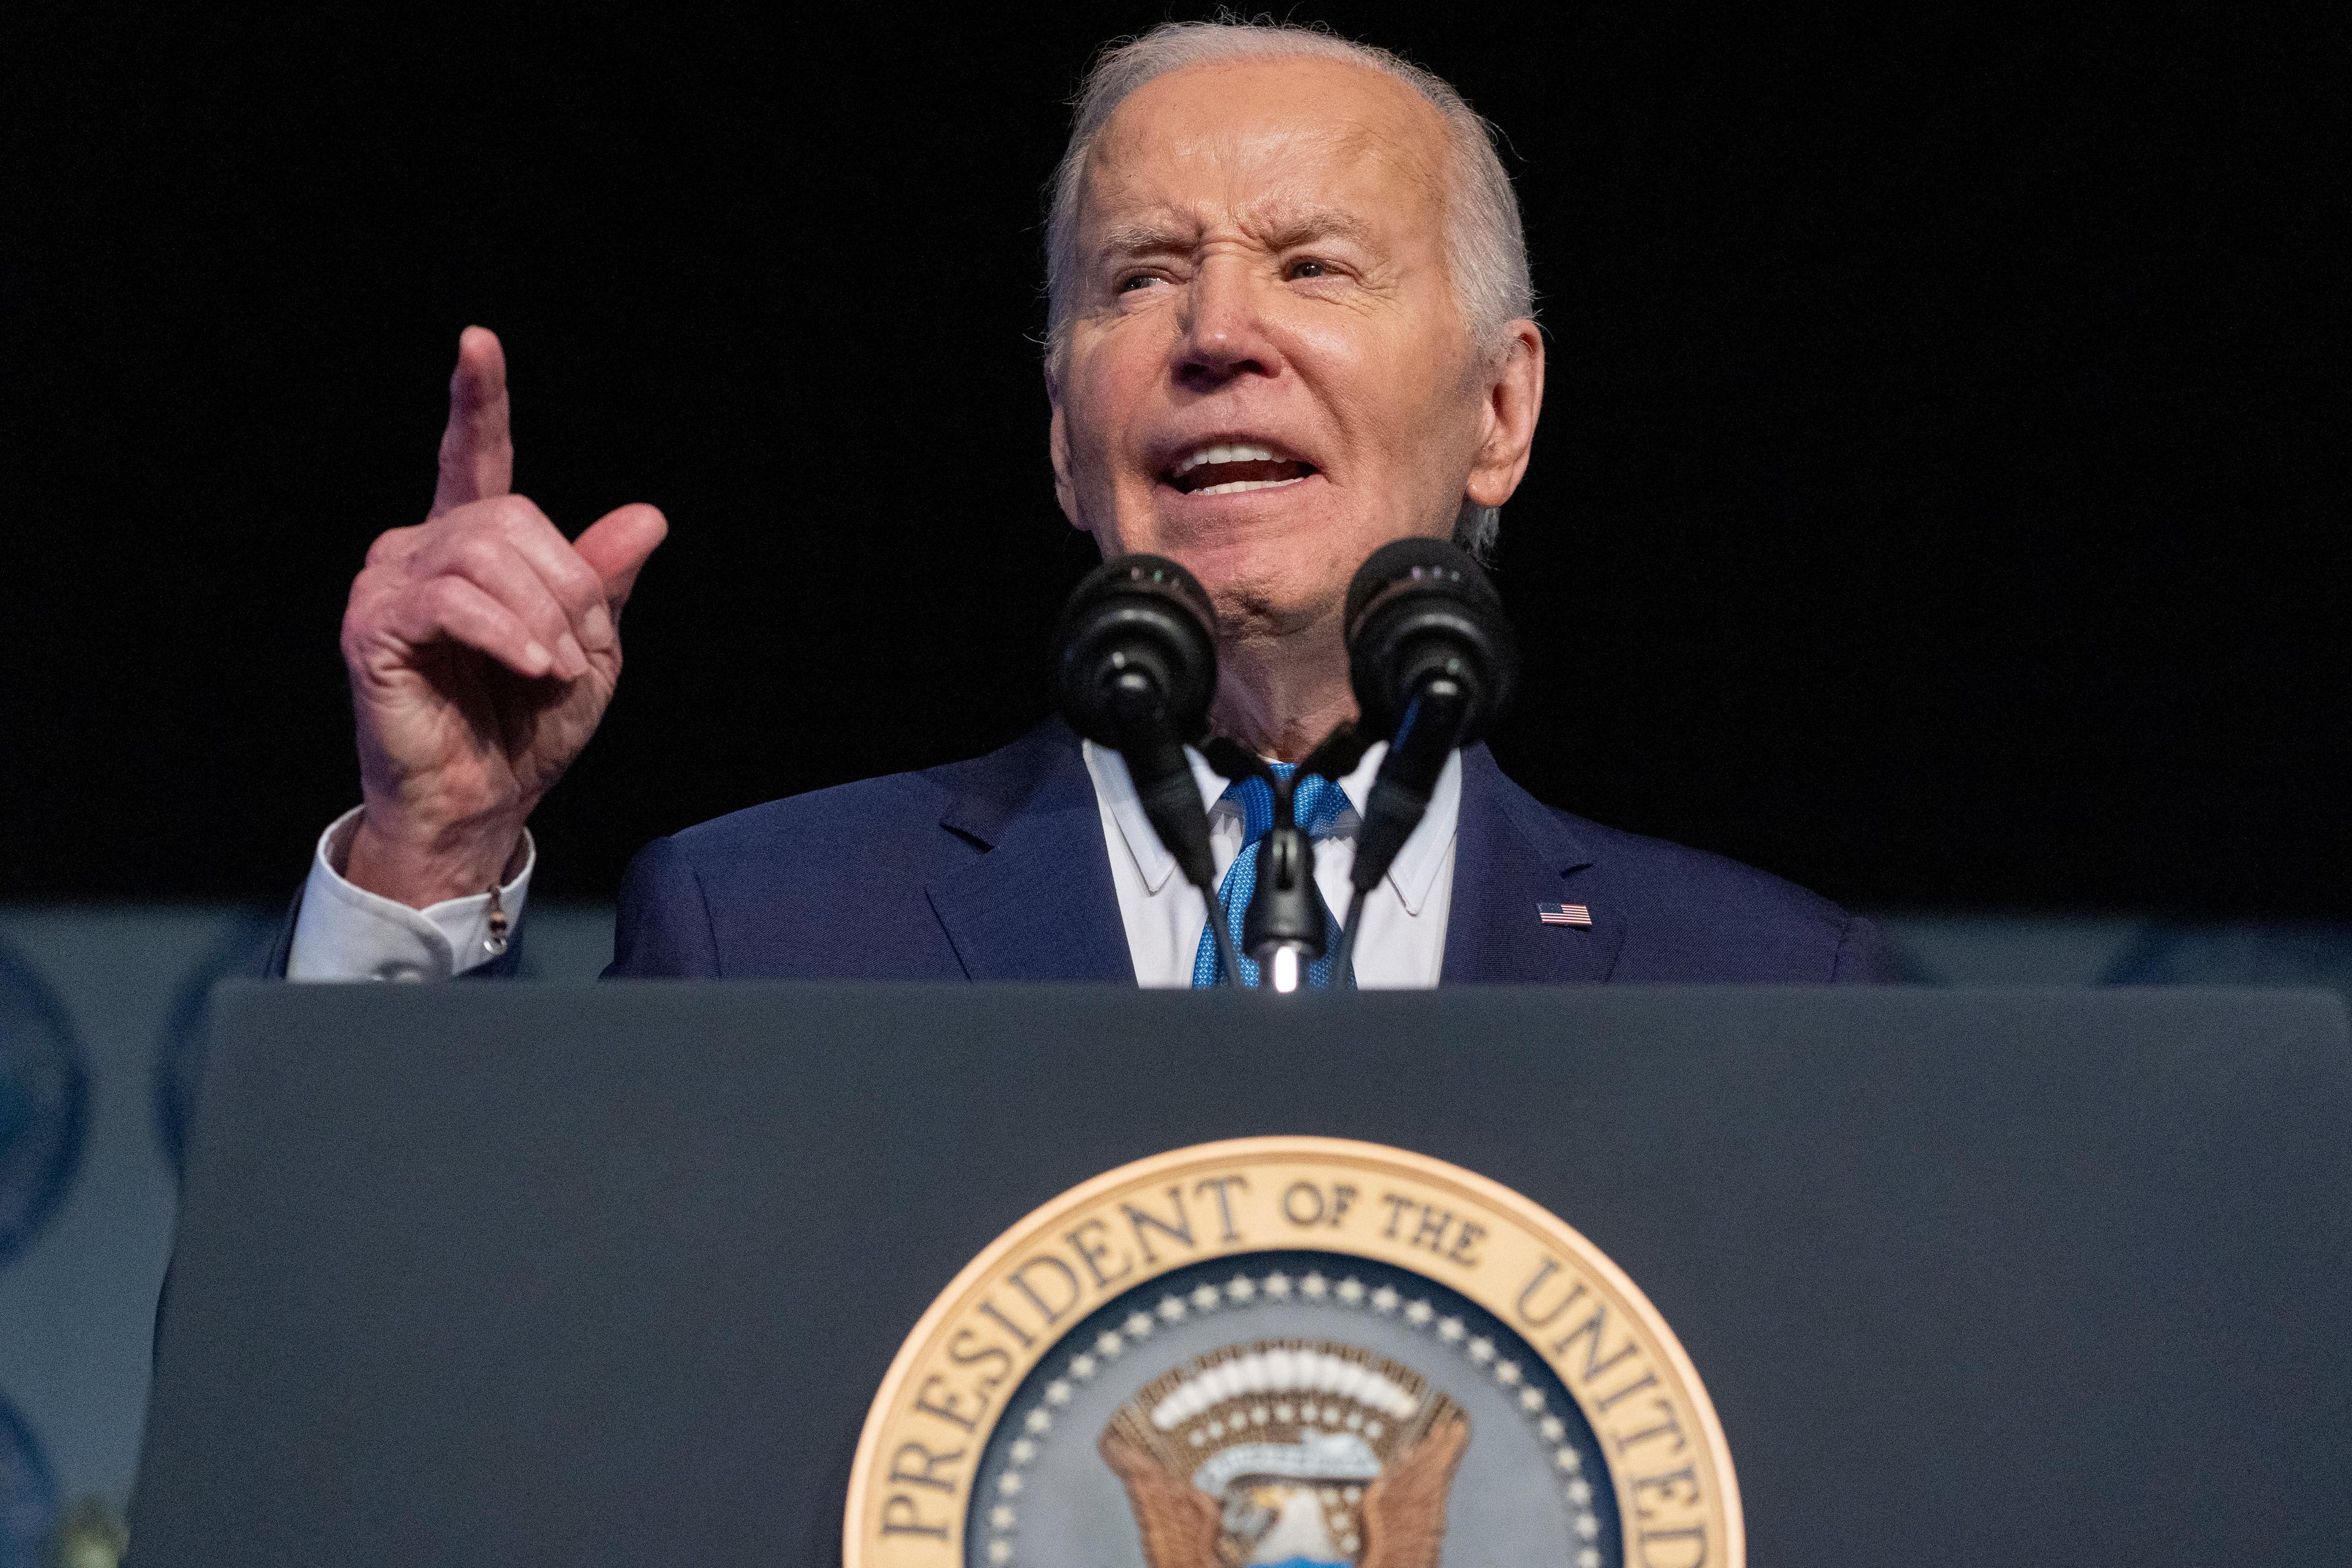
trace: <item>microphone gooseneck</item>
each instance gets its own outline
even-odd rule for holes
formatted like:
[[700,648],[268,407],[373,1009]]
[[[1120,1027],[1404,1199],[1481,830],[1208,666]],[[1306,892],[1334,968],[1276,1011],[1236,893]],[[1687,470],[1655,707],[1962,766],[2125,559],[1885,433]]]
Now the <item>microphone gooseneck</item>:
[[1187,878],[1209,900],[1225,983],[1238,984],[1239,971],[1226,923],[1213,915],[1218,903],[1206,816],[1183,745],[1202,736],[1217,679],[1213,609],[1205,590],[1182,566],[1161,556],[1129,554],[1106,562],[1082,580],[1065,607],[1052,646],[1052,673],[1060,712],[1080,735],[1121,754],[1148,819]]
[[1259,965],[1259,986],[1285,993],[1297,990],[1309,967],[1326,952],[1326,913],[1314,878],[1313,841],[1296,821],[1294,792],[1298,784],[1317,771],[1311,759],[1286,776],[1229,738],[1218,737],[1206,742],[1202,752],[1213,767],[1229,779],[1259,778],[1268,786],[1271,801],[1272,823],[1256,845],[1252,894],[1245,910],[1240,949]]
[[1351,963],[1366,894],[1381,880],[1424,814],[1447,759],[1456,749],[1482,739],[1507,708],[1517,680],[1517,642],[1498,597],[1479,564],[1458,547],[1434,538],[1411,538],[1388,543],[1368,559],[1349,586],[1344,619],[1360,733],[1391,742],[1367,798],[1350,879],[1354,891],[1336,959]]

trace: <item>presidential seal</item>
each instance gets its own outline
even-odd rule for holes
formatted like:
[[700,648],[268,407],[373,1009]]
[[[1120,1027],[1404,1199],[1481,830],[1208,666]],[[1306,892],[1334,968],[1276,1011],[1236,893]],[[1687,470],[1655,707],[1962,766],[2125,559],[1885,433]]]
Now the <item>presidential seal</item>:
[[845,1530],[845,1568],[1426,1568],[1507,1563],[1590,1568],[1743,1568],[1745,1542],[1733,1466],[1707,1394],[1667,1325],[1629,1279],[1575,1229],[1508,1188],[1433,1159],[1363,1142],[1303,1137],[1244,1139],[1172,1152],[1107,1173],[1044,1205],[992,1245],[931,1305],[895,1358],[867,1416],[851,1476]]

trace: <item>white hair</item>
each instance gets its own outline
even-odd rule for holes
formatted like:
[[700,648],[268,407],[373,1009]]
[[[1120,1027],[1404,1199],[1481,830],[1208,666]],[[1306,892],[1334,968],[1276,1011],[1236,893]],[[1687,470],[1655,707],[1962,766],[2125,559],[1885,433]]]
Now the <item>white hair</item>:
[[[1129,95],[1160,76],[1200,64],[1292,58],[1334,59],[1371,68],[1404,83],[1438,111],[1448,132],[1447,164],[1443,176],[1448,272],[1475,345],[1499,350],[1507,323],[1534,315],[1534,293],[1517,201],[1487,124],[1448,81],[1388,50],[1339,37],[1322,28],[1264,19],[1244,22],[1225,14],[1214,21],[1167,22],[1137,37],[1108,46],[1096,59],[1079,89],[1069,142],[1052,178],[1046,238],[1049,373],[1057,378],[1079,266],[1077,232],[1086,169],[1096,136]],[[1465,499],[1455,529],[1456,541],[1481,556],[1489,552],[1499,527],[1498,509],[1474,505]]]

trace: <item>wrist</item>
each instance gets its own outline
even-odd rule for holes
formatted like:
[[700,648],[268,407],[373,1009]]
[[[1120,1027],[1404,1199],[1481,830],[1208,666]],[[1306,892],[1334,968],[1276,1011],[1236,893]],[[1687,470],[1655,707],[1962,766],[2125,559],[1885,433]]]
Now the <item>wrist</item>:
[[506,883],[520,869],[523,855],[523,821],[502,815],[431,828],[386,820],[373,805],[363,809],[342,850],[338,872],[357,888],[421,910],[451,899],[478,895]]

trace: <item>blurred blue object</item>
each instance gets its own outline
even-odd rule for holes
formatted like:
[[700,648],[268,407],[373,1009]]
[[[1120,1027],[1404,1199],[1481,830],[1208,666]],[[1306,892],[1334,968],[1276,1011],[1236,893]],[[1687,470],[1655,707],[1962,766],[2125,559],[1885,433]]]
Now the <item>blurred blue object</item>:
[[0,1399],[0,1568],[45,1568],[48,1542],[57,1515],[58,1499],[54,1479],[30,1429],[4,1397]]
[[2188,925],[2157,924],[2118,957],[2103,978],[2105,984],[2159,985],[2315,986],[2334,989],[2352,999],[2352,927],[2338,925]]
[[2130,916],[1997,914],[1916,911],[1874,913],[1904,982],[1939,985],[2085,986],[2100,984],[2122,954],[2138,942],[2147,926],[2145,919]]
[[155,1071],[155,1109],[157,1134],[175,1175],[184,1175],[186,1136],[201,1084],[206,1055],[211,994],[215,985],[225,978],[257,974],[277,934],[279,921],[265,913],[247,911],[229,919],[222,934],[200,956],[178,985],[159,1037]]
[[41,979],[10,949],[0,945],[0,1267],[22,1250],[59,1204],[70,1182],[79,1156],[89,1116],[89,1075],[65,1012]]

